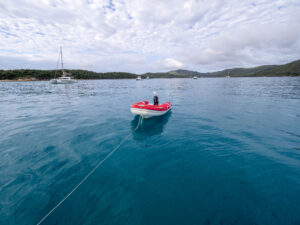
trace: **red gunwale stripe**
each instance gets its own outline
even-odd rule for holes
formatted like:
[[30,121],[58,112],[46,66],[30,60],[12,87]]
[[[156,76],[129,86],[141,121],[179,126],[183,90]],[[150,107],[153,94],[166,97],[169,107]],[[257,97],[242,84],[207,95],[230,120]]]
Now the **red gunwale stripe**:
[[171,108],[172,106],[173,105],[169,102],[166,102],[160,105],[153,105],[145,104],[145,101],[141,102],[138,102],[132,105],[131,104],[131,108],[144,109],[158,111],[165,111]]

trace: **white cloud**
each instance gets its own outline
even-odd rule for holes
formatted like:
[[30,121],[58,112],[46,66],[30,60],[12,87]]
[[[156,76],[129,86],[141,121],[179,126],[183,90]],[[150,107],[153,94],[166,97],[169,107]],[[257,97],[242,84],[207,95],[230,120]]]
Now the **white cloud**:
[[182,68],[204,71],[209,71],[238,66],[252,66],[264,64],[283,63],[295,60],[300,58],[300,10],[300,3],[295,0],[263,0],[259,1],[217,0],[175,0],[165,1],[155,0],[151,1],[145,0],[68,0],[30,1],[13,0],[0,3],[0,60],[0,68],[26,68],[30,65],[36,68],[50,69],[55,68],[59,50],[59,46],[63,45],[64,57],[67,68],[79,68],[100,71],[125,71],[134,72],[163,71],[167,69]]
[[164,64],[166,68],[171,69],[175,69],[182,68],[184,66],[183,63],[182,63],[179,61],[175,59],[170,58],[166,58],[168,59],[165,59]]

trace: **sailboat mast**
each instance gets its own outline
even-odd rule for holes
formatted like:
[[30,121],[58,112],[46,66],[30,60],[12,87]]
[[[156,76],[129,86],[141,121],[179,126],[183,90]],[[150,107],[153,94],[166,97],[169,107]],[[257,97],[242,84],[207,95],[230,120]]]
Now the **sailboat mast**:
[[61,60],[62,70],[62,76],[64,76],[64,72],[63,61],[62,48],[61,46],[60,49]]

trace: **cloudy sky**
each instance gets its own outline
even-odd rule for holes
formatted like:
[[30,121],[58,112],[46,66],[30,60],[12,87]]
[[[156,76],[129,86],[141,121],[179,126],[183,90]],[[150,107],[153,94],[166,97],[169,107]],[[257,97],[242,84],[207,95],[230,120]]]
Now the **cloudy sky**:
[[180,68],[201,71],[199,72],[213,71],[235,67],[247,67],[265,64],[281,64],[300,59],[300,0],[117,0],[8,0],[0,2],[0,69],[28,68],[43,69],[55,69],[59,52],[59,46],[63,47],[64,60],[67,68],[78,69],[86,69],[100,72],[113,71],[123,71],[139,73],[148,72],[166,71]]

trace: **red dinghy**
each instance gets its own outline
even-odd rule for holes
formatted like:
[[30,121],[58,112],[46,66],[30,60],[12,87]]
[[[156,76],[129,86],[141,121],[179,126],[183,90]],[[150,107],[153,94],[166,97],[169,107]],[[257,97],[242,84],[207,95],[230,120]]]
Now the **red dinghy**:
[[149,118],[155,116],[160,116],[165,114],[172,108],[172,104],[170,102],[166,102],[160,105],[155,105],[151,104],[150,105],[148,101],[141,101],[143,102],[138,102],[132,105],[131,105],[130,109],[132,113],[136,115],[140,115],[145,118]]

